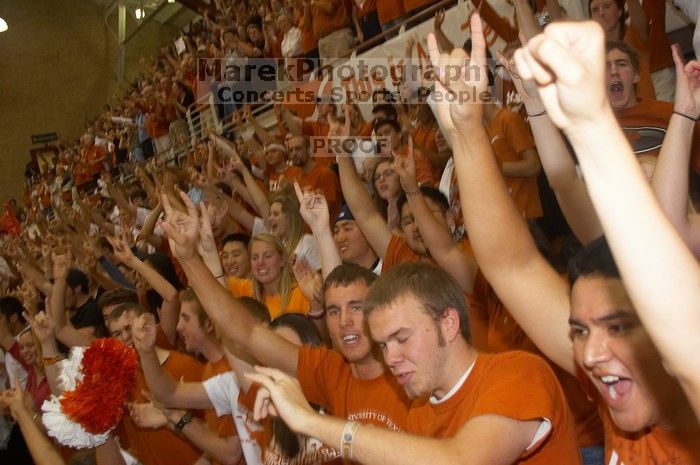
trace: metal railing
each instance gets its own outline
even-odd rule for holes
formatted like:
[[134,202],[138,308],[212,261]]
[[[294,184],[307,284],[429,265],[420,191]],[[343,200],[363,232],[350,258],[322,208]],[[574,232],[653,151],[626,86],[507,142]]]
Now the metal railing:
[[[207,104],[202,104],[200,99],[188,107],[186,116],[187,126],[189,130],[189,141],[185,144],[177,146],[171,139],[171,148],[164,152],[155,156],[164,157],[167,163],[179,163],[192,146],[192,141],[201,141],[205,133],[212,132],[222,134],[234,129],[234,122],[230,121],[225,123],[220,120],[213,100],[213,96],[210,91]],[[323,65],[337,66],[357,54],[366,52],[383,44],[386,38],[391,38],[397,33],[402,33],[432,18],[438,10],[449,8],[467,0],[442,0],[405,19],[399,24],[375,36],[353,48],[342,57],[338,57]],[[273,103],[267,103],[253,109],[253,116],[262,117],[273,109]],[[292,83],[287,83],[277,90],[283,91],[292,87]],[[193,118],[194,113],[199,116]]]

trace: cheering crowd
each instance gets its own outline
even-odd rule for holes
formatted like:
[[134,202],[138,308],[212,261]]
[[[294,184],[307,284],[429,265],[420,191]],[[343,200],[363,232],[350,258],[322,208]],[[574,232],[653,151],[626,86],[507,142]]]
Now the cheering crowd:
[[[283,104],[274,106],[276,125],[266,128],[249,107],[217,109],[233,130],[193,132],[183,118],[197,119],[196,57],[341,58],[353,45],[390,29],[432,2],[313,0],[309,2],[217,2],[185,39],[187,52],[165,51],[116,107],[109,107],[74,147],[63,147],[55,166],[29,173],[23,208],[9,202],[2,218],[0,344],[5,353],[0,378],[0,457],[2,463],[95,464],[479,464],[700,465],[700,229],[696,212],[700,150],[696,141],[700,111],[700,62],[685,60],[678,45],[671,46],[657,23],[665,13],[665,2],[590,0],[590,21],[572,21],[554,1],[513,0],[519,30],[493,60],[484,31],[503,29],[486,1],[476,1],[463,42],[452,44],[441,28],[446,12],[439,11],[426,41],[433,76],[416,90],[406,83],[398,102],[387,92],[376,91],[369,122],[356,104],[319,101],[311,118],[301,118]],[[342,150],[351,140],[371,140],[377,152],[369,156]],[[109,378],[111,386],[76,398],[80,384],[98,383]],[[105,430],[93,428],[116,411],[120,419]],[[488,102],[460,101],[459,95],[488,95]],[[168,157],[172,146],[186,147],[183,158]],[[98,350],[124,358],[94,361]],[[252,128],[253,138],[243,138],[243,127]]]

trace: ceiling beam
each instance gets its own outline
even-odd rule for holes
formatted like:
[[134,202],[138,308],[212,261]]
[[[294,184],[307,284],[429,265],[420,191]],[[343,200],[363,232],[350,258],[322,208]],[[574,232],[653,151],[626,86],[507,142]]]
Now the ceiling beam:
[[213,10],[213,6],[206,3],[201,0],[178,0],[179,3],[192,10],[196,12],[201,14],[206,10]]

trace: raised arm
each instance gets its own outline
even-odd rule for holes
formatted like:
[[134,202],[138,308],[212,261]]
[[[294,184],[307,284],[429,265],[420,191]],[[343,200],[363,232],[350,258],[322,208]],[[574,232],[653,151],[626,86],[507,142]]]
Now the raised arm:
[[50,281],[46,279],[45,275],[41,270],[37,268],[30,256],[23,252],[21,252],[21,258],[19,262],[21,272],[24,277],[32,282],[34,286],[38,289],[45,295],[50,295],[52,286]]
[[546,0],[546,6],[551,20],[554,21],[564,19],[565,15],[563,10],[559,4],[558,0]]
[[46,312],[39,312],[36,316],[25,315],[25,319],[30,323],[32,330],[41,343],[42,355],[44,360],[51,359],[51,362],[44,361],[44,367],[46,378],[52,394],[59,397],[62,392],[62,388],[59,383],[59,375],[60,373],[58,361],[62,359],[54,333],[54,325],[51,313],[50,299],[46,298]]
[[521,158],[520,160],[503,162],[502,165],[502,171],[504,176],[513,177],[528,177],[535,178],[541,172],[541,165],[537,150],[533,148],[529,148],[518,154]]
[[[345,153],[340,153],[337,158],[342,193],[357,223],[373,249],[378,256],[383,257],[385,254],[392,236],[392,232],[384,219],[377,210],[368,191],[358,174],[351,156]],[[350,122],[349,111],[346,107],[344,132],[345,136],[349,136],[349,128]]]
[[91,221],[104,231],[109,234],[116,234],[117,229],[116,225],[106,220],[102,215],[96,208],[92,208],[88,207],[81,202],[78,203],[81,209]]
[[559,205],[569,225],[579,241],[585,245],[602,236],[602,228],[589,197],[583,179],[578,175],[573,158],[569,151],[559,130],[552,122],[547,113],[536,88],[529,84],[527,88],[511,64],[499,53],[499,59],[510,74],[514,84],[525,105],[527,113],[531,116],[529,121],[537,147],[538,153],[548,181],[555,194]]
[[267,195],[258,183],[246,166],[241,162],[236,167],[243,177],[247,191],[253,202],[252,206],[262,218],[267,218],[269,215],[270,206]]
[[427,203],[422,193],[417,181],[412,139],[409,138],[407,155],[397,157],[394,163],[395,168],[397,172],[414,220],[420,231],[422,239],[427,246],[431,255],[439,265],[447,270],[458,282],[465,293],[472,294],[474,281],[478,267],[473,256],[468,256],[452,238],[452,234],[447,227],[439,222]]
[[137,212],[137,208],[134,204],[129,201],[123,193],[120,188],[114,185],[111,175],[105,173],[101,176],[105,184],[108,192],[110,196],[115,202],[121,210],[128,212],[131,216],[136,216]]
[[295,183],[295,189],[300,206],[300,212],[306,223],[309,227],[315,240],[321,261],[321,267],[322,275],[324,279],[338,266],[342,264],[330,227],[328,207],[325,197],[321,194],[307,193],[303,193],[299,185]]
[[[133,334],[135,346],[139,353],[141,364],[147,384],[155,400],[169,407],[199,409],[212,408],[212,404],[204,387],[201,382],[178,382],[169,374],[161,366],[155,346],[156,326],[154,317],[149,314],[142,314],[134,321]],[[217,432],[209,429],[206,424],[199,419],[194,419],[180,432],[188,439],[205,452],[212,455],[218,462],[225,464],[236,464],[240,458],[241,453],[240,444],[236,437],[219,437]],[[147,425],[152,427],[161,426],[168,426],[172,427],[182,418],[183,412],[172,412],[168,410],[162,410],[165,423],[156,425]],[[139,415],[156,408],[149,404],[137,404],[132,409],[132,414],[137,424],[141,426]]]
[[454,45],[447,37],[442,29],[442,25],[444,21],[445,15],[445,10],[441,9],[435,13],[434,20],[434,33],[438,43],[440,49],[446,53],[450,53],[454,49]]
[[67,284],[66,279],[72,263],[72,255],[70,251],[62,254],[55,253],[52,255],[53,267],[53,272],[55,280],[50,293],[50,301],[51,313],[55,330],[56,338],[68,347],[79,346],[88,346],[91,341],[87,335],[75,328],[68,319],[66,315],[65,302],[65,296]]
[[155,208],[148,213],[141,227],[138,235],[135,241],[145,240],[156,248],[160,248],[162,239],[161,236],[153,234],[160,216],[163,211],[160,201]]
[[243,116],[247,122],[249,122],[253,128],[255,133],[263,144],[265,145],[271,141],[271,138],[267,130],[258,122],[256,118],[253,114],[251,109],[249,105],[245,105],[243,112]]
[[203,203],[200,203],[201,216],[200,223],[200,230],[198,248],[198,252],[208,269],[221,285],[226,286],[226,279],[225,275],[212,230],[208,209]]
[[627,0],[626,2],[628,9],[630,26],[634,28],[643,39],[648,39],[650,31],[649,24],[649,20],[639,0]]
[[690,164],[692,137],[696,124],[692,120],[700,116],[700,91],[697,80],[693,73],[697,73],[697,63],[691,64],[688,72],[682,61],[678,45],[673,45],[673,54],[676,65],[676,90],[674,108],[652,178],[652,186],[655,194],[670,221],[697,257],[700,257],[700,217],[696,214],[688,214],[688,168]]
[[[580,161],[590,195],[603,227],[627,291],[638,314],[669,369],[680,382],[696,414],[700,417],[700,358],[695,356],[700,347],[697,335],[700,330],[700,266],[660,207],[622,131],[617,124],[605,92],[604,33],[598,24],[588,22],[552,25],[516,56],[523,79],[534,79],[540,87],[543,100],[558,127],[562,128],[568,136]],[[700,80],[699,63],[691,63],[685,68],[693,83],[691,87],[697,89]]]
[[188,278],[190,286],[194,289],[206,312],[224,335],[241,346],[265,365],[277,367],[295,376],[297,367],[298,347],[257,322],[229,291],[221,286],[206,266],[197,252],[197,245],[199,233],[199,217],[196,209],[186,194],[181,192],[180,196],[187,207],[187,214],[172,209],[166,197],[162,199],[168,220],[164,223],[165,231],[169,238],[171,249],[180,262]]
[[290,110],[286,108],[281,104],[275,104],[275,111],[279,116],[285,123],[290,133],[297,135],[302,135],[302,119],[292,114]]
[[[495,159],[489,138],[482,123],[483,111],[482,105],[449,103],[443,98],[437,105],[437,114],[441,124],[452,141],[455,165],[466,227],[479,267],[502,301],[519,324],[545,355],[570,373],[575,371],[572,342],[568,336],[569,299],[567,285],[538,252],[527,227],[511,199]],[[436,83],[435,92],[457,92],[485,91],[487,84],[485,70],[476,74],[482,79],[470,79],[467,83],[461,77]],[[434,38],[429,36],[429,49],[432,63],[442,69],[449,64],[463,66],[467,54],[458,48],[450,55],[440,55]],[[472,62],[485,66],[485,43],[479,15],[474,15],[472,22],[473,54]]]
[[260,187],[255,178],[242,161],[234,145],[229,141],[218,135],[212,134],[210,136],[214,141],[218,149],[226,156],[230,157],[230,161],[233,168],[240,173],[243,178],[247,190],[253,201],[252,207],[265,219],[269,214],[269,203],[266,194]]
[[206,409],[212,407],[211,403],[201,382],[180,382],[172,377],[161,365],[155,344],[157,330],[154,315],[142,314],[134,321],[132,330],[135,347],[139,354],[142,369],[149,389],[153,398],[167,407],[178,408]]
[[[500,415],[481,415],[468,420],[453,437],[440,439],[413,435],[354,422],[354,434],[349,431],[353,425],[345,419],[316,413],[305,400],[298,381],[290,378],[278,370],[256,367],[257,373],[247,376],[265,387],[259,391],[256,401],[255,418],[267,415],[269,401],[273,403],[276,412],[289,426],[292,430],[318,439],[327,445],[335,445],[339,442],[350,442],[353,462],[365,464],[379,463],[387,465],[408,465],[418,463],[429,463],[437,465],[507,465],[515,463],[532,442],[541,421],[520,421]],[[482,447],[488,438],[501,436],[509,438],[497,447]],[[350,435],[351,441],[345,440],[346,434]]]
[[173,345],[177,338],[177,331],[176,329],[180,304],[178,292],[176,288],[153,268],[136,257],[123,236],[122,238],[112,237],[107,238],[113,248],[115,256],[120,261],[126,266],[137,272],[163,299],[162,305],[159,313],[160,317],[160,325],[169,342]]
[[15,339],[12,333],[8,327],[5,320],[5,316],[0,316],[0,347],[6,351],[9,351],[11,347],[15,344]]
[[[43,430],[33,407],[33,403],[31,397],[21,388],[9,390],[0,393],[0,405],[9,408],[10,413],[19,426],[33,460],[36,465],[64,465],[65,463],[59,452],[45,434]],[[15,378],[15,385],[19,386],[19,382]]]
[[513,5],[515,9],[517,24],[520,33],[522,33],[528,40],[541,32],[542,30],[536,20],[529,0],[514,0]]

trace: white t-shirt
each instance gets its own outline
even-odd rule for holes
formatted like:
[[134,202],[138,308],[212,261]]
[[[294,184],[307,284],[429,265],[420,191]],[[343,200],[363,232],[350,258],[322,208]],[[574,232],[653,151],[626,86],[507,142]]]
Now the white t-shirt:
[[[321,267],[320,257],[315,240],[311,234],[305,234],[299,241],[293,252],[296,255],[297,259],[302,259],[307,261],[312,269],[318,271]],[[262,233],[269,233],[270,231],[266,227],[264,220],[260,217],[256,217],[253,224],[252,236]]]
[[9,383],[11,388],[17,388],[14,384],[14,377],[17,376],[19,380],[20,384],[22,388],[26,388],[28,374],[24,367],[8,352],[4,354],[4,357],[6,370],[9,378]]
[[238,402],[240,390],[235,372],[230,371],[205,380],[203,386],[213,406],[217,416],[231,415],[237,430],[243,454],[247,465],[262,465],[261,450],[258,444],[251,436],[251,432],[257,432],[262,431],[262,425],[253,419],[253,412],[249,412],[246,408]]
[[375,266],[371,271],[375,274],[377,275],[381,275],[382,268],[383,264],[383,260],[380,258]]
[[283,57],[288,58],[298,56],[303,53],[300,42],[301,31],[298,27],[293,27],[285,34],[281,43],[281,52]]
[[439,191],[444,194],[446,198],[450,201],[450,190],[452,177],[454,170],[454,160],[451,156],[448,160],[442,173],[439,185]]
[[692,21],[696,23],[693,39],[693,43],[696,56],[700,56],[700,5],[698,0],[674,0],[674,4]]

